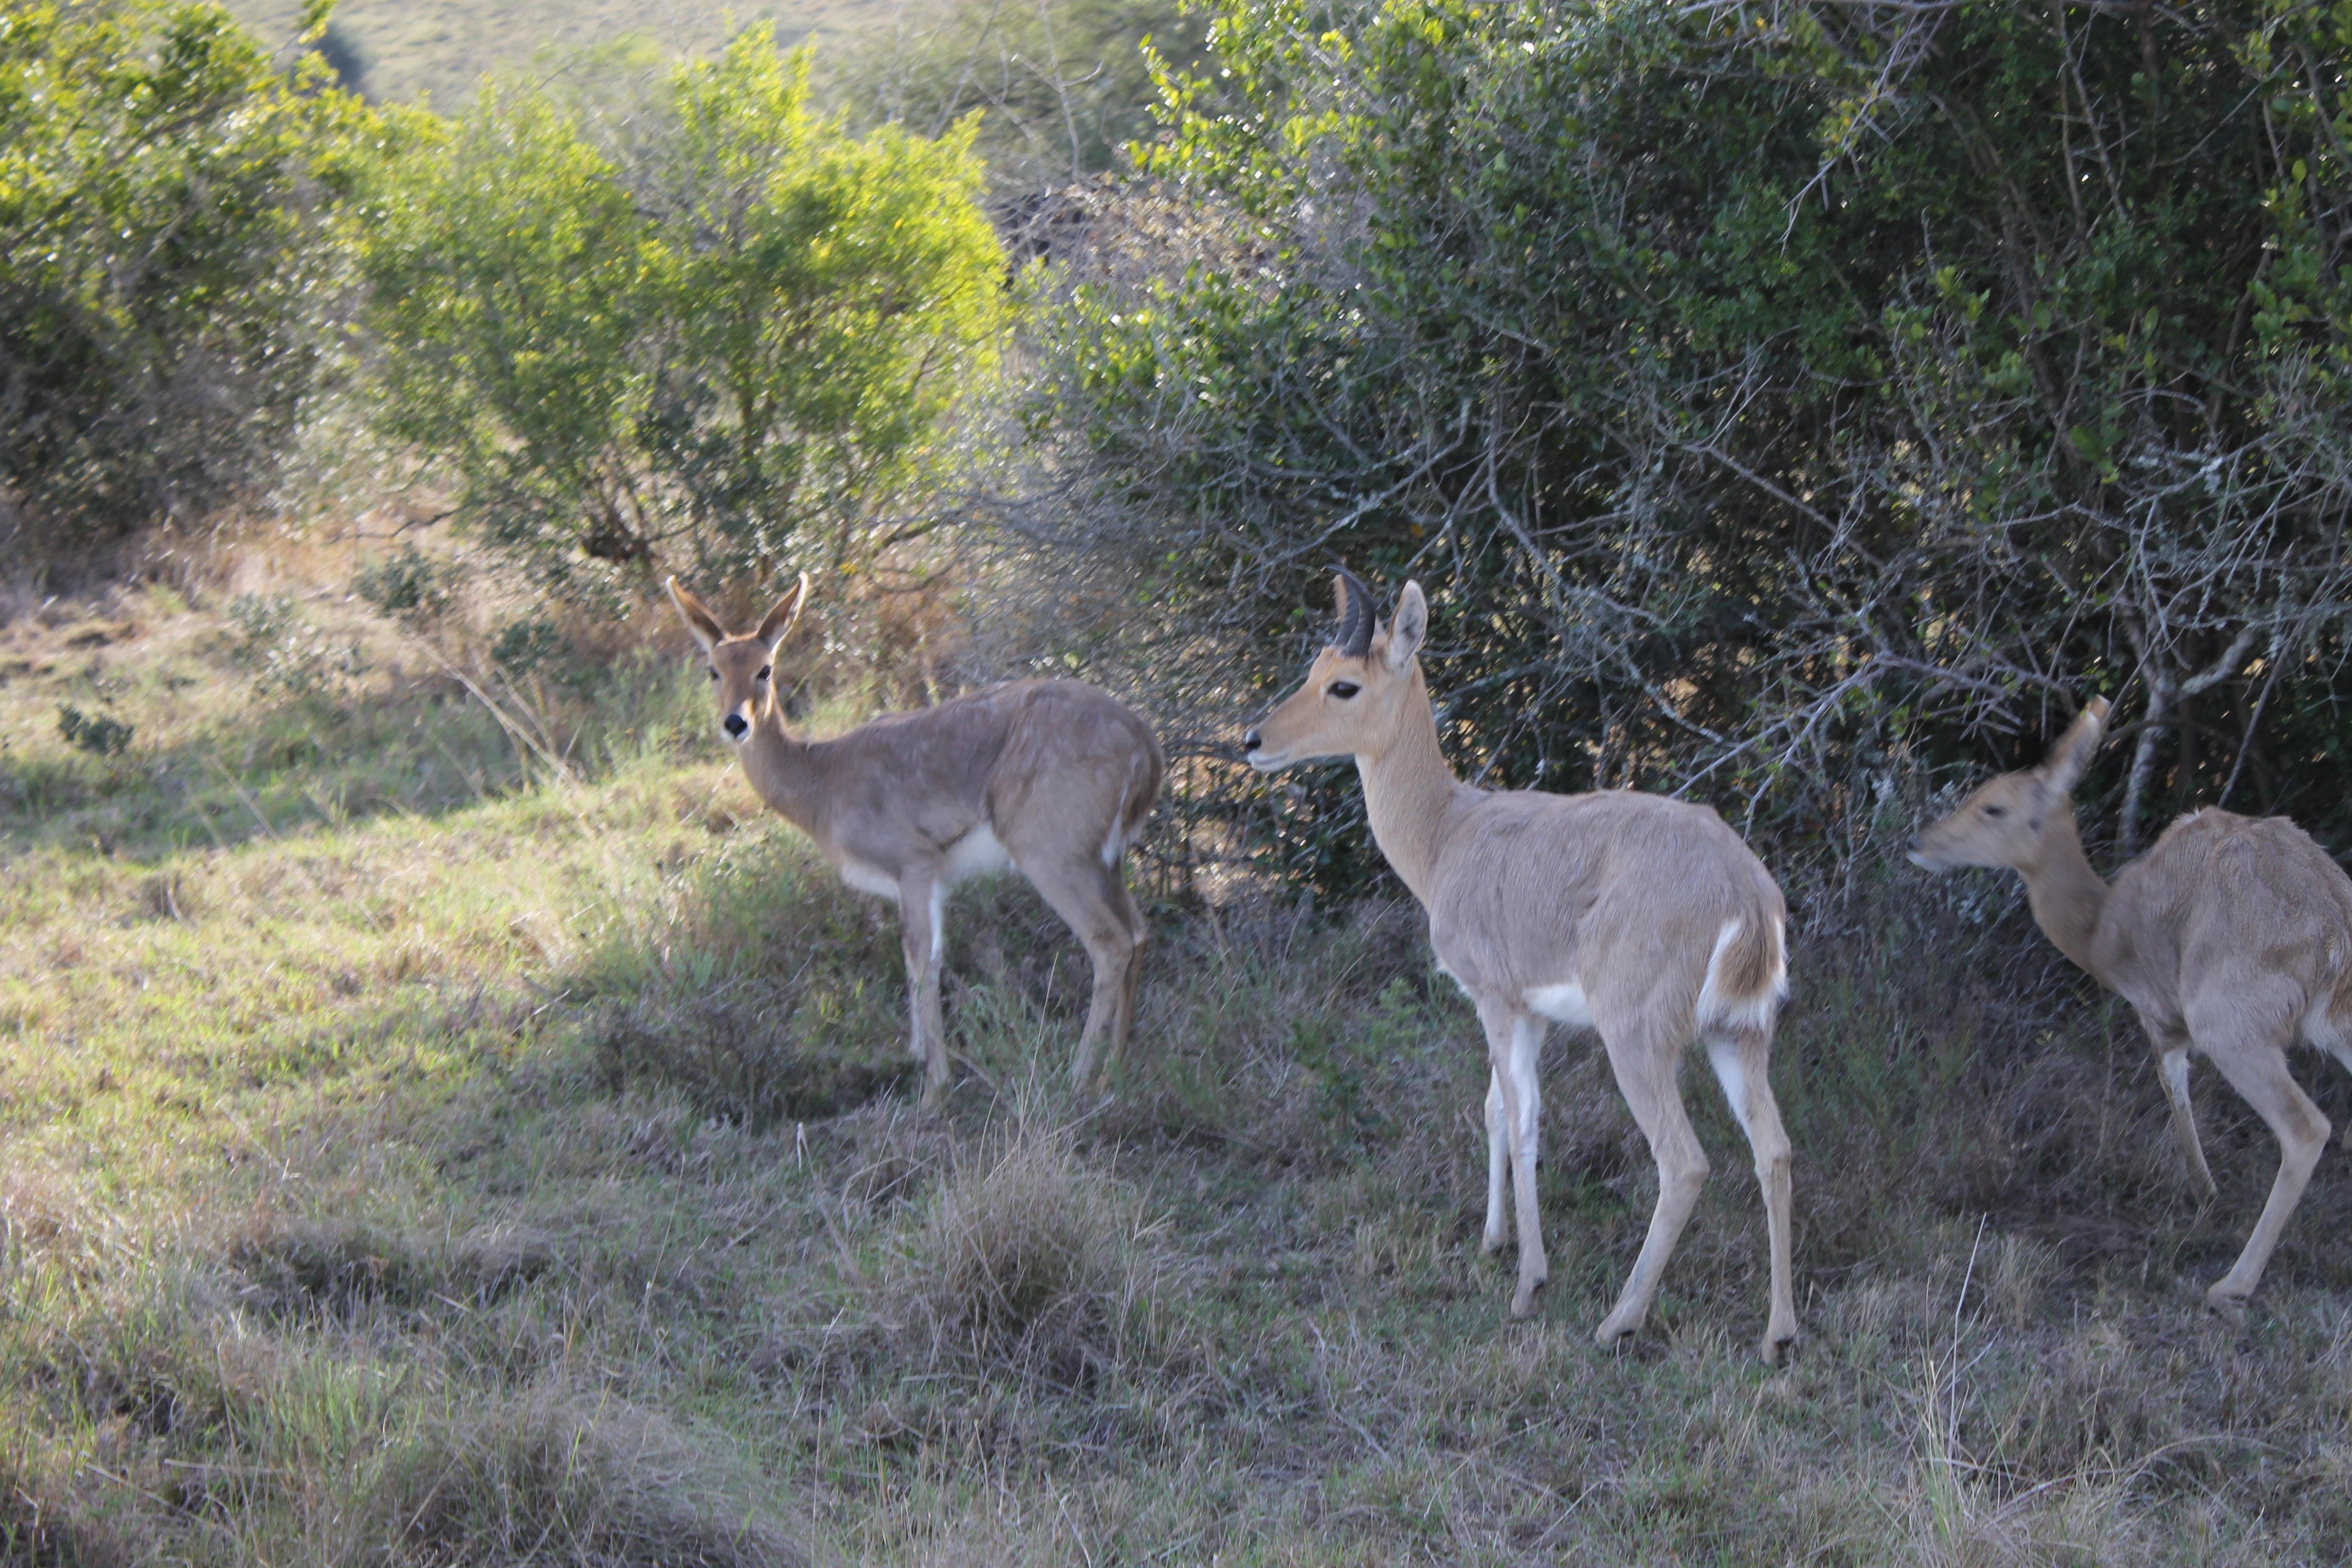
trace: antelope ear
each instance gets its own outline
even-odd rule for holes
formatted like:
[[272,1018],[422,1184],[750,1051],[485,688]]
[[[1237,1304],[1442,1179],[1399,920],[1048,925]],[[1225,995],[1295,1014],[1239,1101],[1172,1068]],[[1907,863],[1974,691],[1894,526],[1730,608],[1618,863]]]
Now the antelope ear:
[[2105,699],[2095,698],[2089,700],[2062,737],[2053,744],[2038,771],[2045,786],[2059,795],[2068,795],[2085,771],[2103,737],[2110,705]]
[[1421,647],[1425,638],[1427,612],[1424,594],[1416,581],[1409,581],[1400,596],[1389,628],[1384,651],[1385,661],[1391,671],[1402,671]]
[[795,625],[808,595],[809,582],[804,571],[799,576],[795,589],[780,600],[761,622],[754,636],[768,646],[772,654],[782,642]]
[[716,616],[694,595],[680,585],[674,574],[666,580],[667,591],[691,634],[707,657],[719,641],[725,640],[727,634]]

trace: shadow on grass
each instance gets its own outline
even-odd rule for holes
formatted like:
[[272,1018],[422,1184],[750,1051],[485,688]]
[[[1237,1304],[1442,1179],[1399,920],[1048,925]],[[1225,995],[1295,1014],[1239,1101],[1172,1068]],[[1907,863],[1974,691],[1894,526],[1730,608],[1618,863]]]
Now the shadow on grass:
[[587,1034],[596,1073],[613,1093],[640,1087],[676,1091],[704,1116],[751,1129],[839,1114],[893,1089],[911,1090],[919,1068],[908,1056],[905,992],[894,909],[842,886],[796,834],[779,826],[729,837],[680,877],[664,908],[645,921],[614,931],[567,980],[570,992],[587,1002]]

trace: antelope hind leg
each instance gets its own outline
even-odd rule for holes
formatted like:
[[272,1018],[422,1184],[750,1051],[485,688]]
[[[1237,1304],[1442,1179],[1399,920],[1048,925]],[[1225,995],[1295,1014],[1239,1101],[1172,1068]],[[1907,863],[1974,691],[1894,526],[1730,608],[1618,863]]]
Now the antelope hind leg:
[[1121,910],[1126,890],[1096,859],[1083,858],[1076,865],[1024,855],[1018,861],[1040,893],[1087,948],[1093,973],[1093,988],[1072,1069],[1072,1086],[1083,1093],[1097,1080],[1097,1051],[1118,1022],[1129,970],[1139,957],[1135,936]]
[[2213,1008],[2211,1017],[2191,1017],[2190,1031],[2209,1058],[2268,1125],[2282,1147],[2279,1168],[2263,1209],[2236,1264],[2205,1293],[2209,1307],[2232,1311],[2253,1292],[2325,1148],[2331,1129],[2326,1119],[2295,1083],[2285,1062],[2285,1041],[2259,1027],[2260,1008],[2237,998],[2238,1005]]
[[1758,1030],[1707,1040],[1709,1057],[1735,1118],[1750,1143],[1766,1213],[1770,1265],[1769,1319],[1759,1350],[1766,1364],[1778,1364],[1780,1351],[1798,1335],[1791,1285],[1790,1149],[1769,1082],[1769,1037]]
[[1675,1078],[1682,1043],[1631,1019],[1601,1027],[1602,1037],[1620,1090],[1650,1145],[1659,1171],[1659,1195],[1641,1251],[1616,1305],[1596,1331],[1597,1342],[1606,1345],[1642,1328],[1664,1271],[1710,1169],[1682,1105]]

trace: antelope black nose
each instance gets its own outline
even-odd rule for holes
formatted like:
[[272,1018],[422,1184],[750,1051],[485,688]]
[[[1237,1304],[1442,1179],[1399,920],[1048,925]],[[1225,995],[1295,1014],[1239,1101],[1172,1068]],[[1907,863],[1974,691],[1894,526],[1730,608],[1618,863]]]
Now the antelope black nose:
[[1919,837],[1915,835],[1910,839],[1908,843],[1908,852],[1913,855],[1918,854],[1921,849],[1921,841]]
[[749,727],[747,720],[739,712],[730,712],[724,717],[723,726],[730,737],[740,741]]
[[1243,748],[1245,752],[1257,750],[1263,743],[1258,731],[1254,728],[1245,732],[1243,742]]

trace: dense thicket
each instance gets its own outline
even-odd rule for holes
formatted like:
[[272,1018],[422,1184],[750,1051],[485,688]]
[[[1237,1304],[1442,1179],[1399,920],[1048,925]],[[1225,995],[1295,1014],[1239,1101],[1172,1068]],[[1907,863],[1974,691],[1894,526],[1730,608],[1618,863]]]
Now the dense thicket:
[[[1697,5],[1409,0],[1317,10],[1288,0],[1222,0],[1210,38],[1214,68],[1168,81],[1173,133],[1150,168],[1223,236],[1185,265],[1082,269],[1052,322],[1035,424],[1060,485],[1013,510],[1020,525],[1124,591],[1161,689],[1189,693],[1202,740],[1290,679],[1329,601],[1320,568],[1335,556],[1391,587],[1414,573],[1434,590],[1434,681],[1455,763],[1490,783],[1683,788],[1769,837],[1783,861],[1850,857],[1885,802],[1938,767],[2010,760],[2095,689],[2140,720],[2099,775],[2129,844],[2191,801],[2295,813],[2334,844],[2352,841],[2344,674],[2352,309],[2343,268],[2352,5],[2240,0],[2179,7],[2020,3]],[[1272,827],[1286,864],[1331,884],[1360,877],[1352,804],[1300,805]]]
[[46,545],[81,546],[144,522],[196,516],[271,480],[321,374],[332,363],[351,297],[347,250],[337,232],[373,117],[315,62],[289,80],[217,5],[84,3],[12,5],[0,12],[0,515],[13,496],[39,523]]

